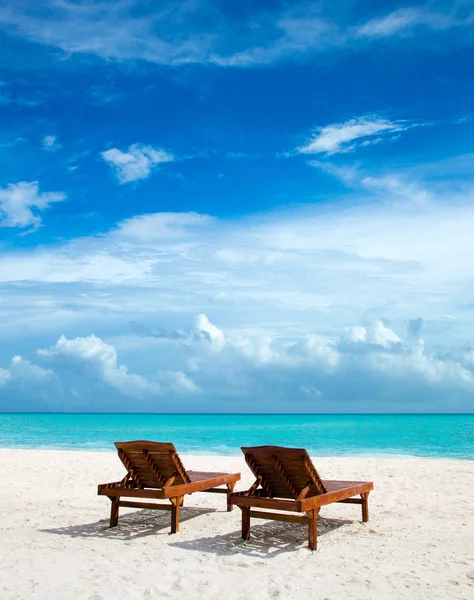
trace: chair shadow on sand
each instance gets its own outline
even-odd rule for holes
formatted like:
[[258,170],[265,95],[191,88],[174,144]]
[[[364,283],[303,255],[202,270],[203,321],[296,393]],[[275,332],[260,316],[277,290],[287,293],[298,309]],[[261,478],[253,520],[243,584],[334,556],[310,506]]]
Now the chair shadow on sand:
[[[170,540],[169,545],[184,549],[230,556],[240,554],[256,557],[271,558],[283,553],[293,553],[301,548],[307,548],[307,527],[296,523],[278,522],[266,522],[262,524],[252,524],[250,541],[243,541],[239,530],[231,533],[205,537],[189,540]],[[318,538],[323,536],[345,525],[354,523],[350,520],[319,517],[318,522]]]
[[[123,514],[117,527],[110,528],[108,518],[91,523],[39,530],[44,533],[86,538],[100,538],[121,541],[126,541],[160,534],[169,536],[169,545],[187,550],[231,556],[240,554],[270,558],[286,552],[294,552],[302,547],[306,547],[307,539],[307,527],[293,523],[267,521],[262,524],[253,524],[249,541],[242,540],[239,531],[180,541],[179,535],[169,535],[170,517],[168,512],[163,514],[156,511],[142,509],[138,511]],[[318,517],[318,539],[345,525],[354,522],[350,520]],[[181,514],[181,524],[203,515],[220,511],[210,508],[185,507]]]
[[[125,541],[160,534],[164,534],[169,535],[170,523],[170,516],[169,512],[157,514],[157,511],[142,509],[138,511],[127,513],[123,513],[120,517],[119,526],[110,528],[108,519],[104,519],[91,523],[47,529],[40,529],[41,532],[73,537],[96,538],[102,538]],[[181,518],[181,523],[211,512],[215,512],[215,509],[190,507],[182,509]]]

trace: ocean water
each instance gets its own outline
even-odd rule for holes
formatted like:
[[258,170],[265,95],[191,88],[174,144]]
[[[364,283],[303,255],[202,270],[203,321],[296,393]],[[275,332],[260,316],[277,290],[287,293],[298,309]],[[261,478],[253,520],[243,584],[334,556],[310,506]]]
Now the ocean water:
[[32,413],[24,414],[0,413],[0,447],[114,451],[113,442],[140,439],[173,442],[181,453],[234,455],[240,453],[240,446],[270,444],[307,448],[313,455],[332,456],[355,455],[377,456],[386,455],[407,455],[425,457],[447,457],[463,459],[474,459],[474,415],[294,415],[133,414],[46,414]]

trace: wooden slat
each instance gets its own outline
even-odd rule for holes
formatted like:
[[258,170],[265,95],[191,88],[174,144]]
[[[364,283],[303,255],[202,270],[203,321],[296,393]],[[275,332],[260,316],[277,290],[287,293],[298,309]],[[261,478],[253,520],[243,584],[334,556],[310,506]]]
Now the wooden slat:
[[164,487],[165,480],[162,475],[158,467],[155,463],[153,458],[145,447],[142,451],[144,457],[149,466],[152,470],[157,482],[159,487]]
[[297,498],[310,481],[311,484],[307,494],[311,496],[325,492],[325,488],[307,452],[303,449],[272,446],[262,446],[258,447],[242,447],[247,462],[254,474],[262,476],[262,484],[269,497],[286,498]]
[[172,485],[176,479],[176,475],[173,475],[164,483],[163,487],[166,488]]
[[[116,488],[118,488],[123,489],[122,484],[123,484],[123,480],[119,482],[112,482],[98,485],[98,494],[100,494],[107,495],[105,490],[110,490]],[[127,477],[126,475],[127,481],[129,476],[127,472]]]
[[251,469],[257,479],[260,479],[260,484],[264,490],[266,494],[270,497],[273,495],[271,486],[268,481],[264,478],[256,459],[250,452],[245,453],[245,459],[247,463]]
[[317,470],[314,466],[309,456],[309,455],[304,457],[303,461],[305,465],[306,469],[310,475],[314,483],[316,490],[320,493],[324,493],[327,491],[323,481],[321,479]]
[[246,496],[254,496],[259,486],[261,485],[262,479],[261,477],[258,477],[252,485],[245,493]]
[[348,487],[351,487],[355,485],[364,484],[368,482],[362,481],[358,481],[336,480],[324,480],[323,482],[328,491],[334,491],[338,489],[344,489]]
[[306,497],[310,490],[313,482],[311,481],[309,481],[305,487],[301,490],[296,499],[297,501],[302,500]]
[[168,511],[172,510],[172,504],[160,504],[141,502],[119,501],[119,507],[139,508],[157,510],[163,510]]
[[123,442],[115,442],[116,449],[121,449],[132,452],[136,452],[141,453],[145,446],[149,452],[155,452],[168,453],[171,451],[176,452],[175,446],[171,443],[158,442],[146,440],[133,440],[135,441]]
[[294,500],[289,500],[269,498],[249,497],[245,496],[242,492],[232,493],[230,498],[232,504],[241,507],[252,507],[273,509],[294,512],[303,512],[301,509],[301,503]]
[[164,499],[163,490],[159,489],[127,488],[122,488],[118,487],[108,488],[105,487],[106,484],[103,484],[98,487],[98,495],[104,495],[110,497],[116,497],[116,496],[145,498]]
[[273,463],[275,466],[283,481],[286,485],[291,495],[296,499],[298,495],[298,491],[287,472],[282,462],[275,453],[272,457]]
[[357,482],[357,485],[322,494],[311,498],[307,498],[301,501],[301,511],[305,512],[314,508],[343,500],[369,491],[373,489],[373,482]]
[[134,481],[138,487],[143,488],[144,486],[138,474],[130,462],[126,453],[123,449],[119,449],[118,453],[121,460],[128,472],[130,476]]
[[210,479],[193,482],[180,485],[174,485],[168,488],[163,489],[164,497],[167,498],[184,495],[201,491],[230,483],[235,483],[240,480],[240,473],[235,474],[228,474]]
[[175,452],[171,452],[170,454],[170,458],[173,462],[175,466],[177,473],[181,476],[183,483],[190,483],[190,478],[185,469],[178,454]]
[[274,520],[286,522],[293,522],[301,524],[306,524],[309,520],[308,516],[303,515],[299,515],[285,514],[273,512],[267,512],[250,510],[250,517],[255,518],[267,520]]
[[197,471],[191,470],[187,472],[190,478],[190,482],[213,479],[214,478],[230,474],[226,472],[217,472]]

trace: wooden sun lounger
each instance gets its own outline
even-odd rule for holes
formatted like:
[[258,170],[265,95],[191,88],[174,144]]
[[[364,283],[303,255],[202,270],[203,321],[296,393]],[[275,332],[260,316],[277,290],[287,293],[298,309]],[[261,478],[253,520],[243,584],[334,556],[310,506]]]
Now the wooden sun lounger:
[[[227,510],[231,511],[230,494],[240,477],[240,473],[230,474],[226,473],[186,471],[173,444],[138,440],[127,442],[115,442],[119,457],[128,472],[121,481],[98,485],[98,495],[106,495],[111,501],[110,527],[117,527],[120,507],[130,507],[171,511],[171,534],[179,531],[180,510],[185,495],[197,492],[227,493]],[[172,504],[160,504],[148,502],[135,502],[136,498],[145,499],[167,499]],[[123,501],[122,497],[133,499]]]
[[[317,519],[321,506],[336,502],[362,505],[362,521],[368,521],[368,494],[374,487],[372,482],[350,481],[329,481],[321,480],[306,450],[274,446],[242,447],[246,462],[256,477],[255,483],[246,491],[231,493],[230,503],[239,507],[242,511],[242,538],[246,540],[250,539],[250,517],[308,524],[308,545],[311,550],[317,550]],[[287,512],[269,512],[269,510],[285,511]],[[255,507],[263,510],[254,510]]]

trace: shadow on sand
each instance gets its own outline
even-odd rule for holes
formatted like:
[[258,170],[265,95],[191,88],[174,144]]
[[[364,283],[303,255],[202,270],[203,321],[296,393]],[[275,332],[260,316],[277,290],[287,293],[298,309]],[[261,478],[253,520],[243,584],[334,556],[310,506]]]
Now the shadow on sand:
[[[142,509],[131,513],[125,513],[120,516],[118,527],[109,528],[109,520],[105,519],[92,523],[48,529],[41,529],[40,532],[62,535],[66,535],[71,537],[104,538],[118,540],[129,540],[159,534],[169,534],[170,526],[170,513],[151,510]],[[207,513],[215,512],[215,509],[203,508],[191,508],[182,509],[180,521],[182,523]]]
[[[258,525],[252,521],[251,538],[248,542],[241,539],[240,531],[185,540],[180,540],[179,536],[170,536],[169,545],[187,550],[224,555],[244,555],[270,558],[286,552],[294,552],[300,548],[305,548],[307,544],[307,527],[293,523],[279,522],[266,522]],[[143,509],[121,515],[118,526],[110,529],[108,518],[91,523],[39,530],[42,532],[73,537],[94,538],[102,538],[121,541],[126,541],[149,536],[170,534],[170,514],[151,510]],[[318,518],[318,539],[343,526],[354,522],[350,520],[322,518]],[[190,507],[182,510],[180,522],[182,523],[208,513],[216,512],[215,509]]]
[[[258,557],[271,558],[283,553],[293,552],[302,547],[307,548],[307,527],[299,524],[282,522],[267,522],[255,525],[252,521],[251,534],[251,539],[247,541],[242,540],[240,531],[190,540],[178,540],[170,539],[169,545],[184,549],[230,556],[238,554]],[[349,520],[320,518],[318,520],[318,539],[342,526],[354,522]]]

